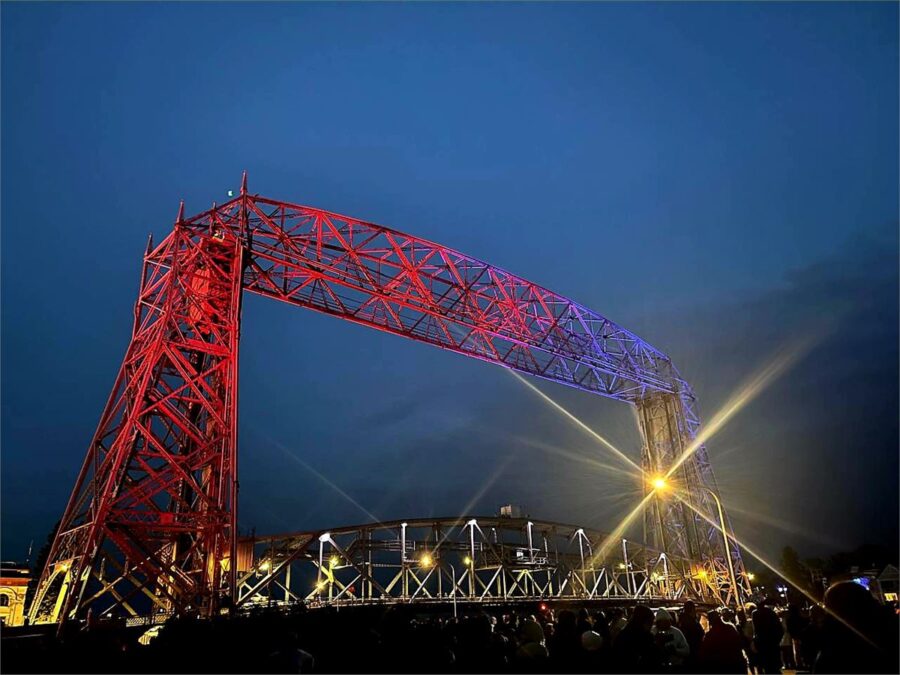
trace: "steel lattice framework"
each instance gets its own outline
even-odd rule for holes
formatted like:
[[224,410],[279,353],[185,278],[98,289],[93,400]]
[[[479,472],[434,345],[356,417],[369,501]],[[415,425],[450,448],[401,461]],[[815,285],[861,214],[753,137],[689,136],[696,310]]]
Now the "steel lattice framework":
[[[239,601],[236,541],[236,457],[239,325],[243,290],[322,312],[637,406],[643,438],[642,467],[649,475],[668,470],[697,434],[699,423],[694,395],[666,355],[599,314],[524,279],[443,246],[381,226],[318,209],[248,194],[245,174],[239,197],[188,219],[181,208],[173,230],[158,246],[147,245],[131,342],[56,535],[30,611],[32,622],[65,620],[90,606],[116,608],[133,615],[149,601],[159,613],[214,613],[222,603]],[[731,601],[721,537],[714,527],[678,501],[654,498],[644,517],[646,542],[673,556],[705,564],[723,601]],[[703,446],[673,473],[697,510],[715,517],[708,489],[717,487]],[[734,546],[733,563],[745,580],[739,552]]]
[[[711,587],[710,577],[698,577],[695,563],[624,539],[610,542],[610,534],[572,525],[522,518],[465,516],[388,522],[240,540],[237,605],[308,603],[313,605],[362,604],[377,602],[446,602],[449,598],[465,602],[494,603],[550,599],[557,600],[674,601],[695,597],[715,603],[717,590]],[[594,553],[607,548],[611,550],[601,558]]]
[[[323,530],[238,539],[237,608],[290,607],[301,603],[310,607],[405,603],[442,604],[450,603],[499,605],[545,601],[602,602],[618,605],[636,602],[667,604],[693,599],[712,604],[720,600],[712,577],[699,576],[695,561],[675,557],[624,538],[613,540],[608,533],[567,524],[512,517],[480,517],[466,516],[371,523]],[[128,625],[146,625],[163,622],[171,615],[157,613],[129,618]],[[602,549],[610,549],[606,556],[595,555]]]

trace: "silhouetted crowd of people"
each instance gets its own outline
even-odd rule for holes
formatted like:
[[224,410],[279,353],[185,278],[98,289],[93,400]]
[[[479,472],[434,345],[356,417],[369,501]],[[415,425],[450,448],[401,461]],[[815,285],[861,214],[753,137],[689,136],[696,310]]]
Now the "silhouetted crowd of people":
[[4,657],[5,670],[40,672],[259,672],[300,673],[314,672],[653,673],[782,673],[782,668],[821,673],[898,673],[897,608],[883,606],[861,586],[848,582],[834,585],[825,595],[823,606],[780,608],[773,603],[747,604],[743,612],[724,608],[701,612],[689,601],[682,608],[654,609],[641,604],[632,608],[572,609],[542,605],[526,611],[515,608],[463,607],[458,618],[409,606],[305,609],[301,606],[287,613],[274,609],[207,621],[189,618],[170,619],[148,645],[136,644],[140,630],[126,634],[100,627],[69,636],[60,643],[52,642],[25,668],[11,668]]
[[895,608],[882,606],[863,588],[850,582],[834,585],[825,596],[825,605],[803,610],[795,603],[780,609],[774,603],[748,604],[740,611],[722,608],[700,614],[690,601],[678,612],[638,605],[629,612],[620,608],[593,611],[547,610],[530,614],[506,613],[495,615],[483,612],[456,620],[434,618],[424,622],[414,621],[398,634],[387,631],[383,654],[403,653],[403,645],[415,642],[423,652],[419,655],[439,670],[499,672],[748,673],[754,674],[781,673],[783,668],[820,673],[898,673],[897,615]]

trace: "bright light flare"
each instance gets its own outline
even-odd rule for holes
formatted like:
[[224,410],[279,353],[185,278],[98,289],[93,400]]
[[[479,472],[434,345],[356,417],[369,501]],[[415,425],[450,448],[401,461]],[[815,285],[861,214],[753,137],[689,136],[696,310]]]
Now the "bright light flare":
[[610,442],[595,431],[573,414],[555,401],[512,369],[507,371],[546,402],[552,407],[571,421],[578,427],[589,435],[610,451],[617,457],[640,475],[641,471],[640,467]]
[[700,430],[682,454],[671,466],[666,475],[667,479],[713,435],[719,431],[731,418],[747,405],[811,349],[816,340],[814,335],[809,335],[791,344],[774,357],[771,362],[750,378]]
[[783,518],[770,516],[759,512],[739,507],[732,503],[728,508],[729,514],[737,513],[760,523],[771,528],[775,528],[793,535],[796,535],[808,540],[838,548],[841,543],[834,538],[826,535],[821,532],[814,532],[804,527],[800,527],[784,520]]
[[603,559],[612,546],[621,542],[622,535],[632,523],[643,511],[647,505],[654,496],[654,492],[648,492],[635,507],[632,511],[625,516],[611,533],[607,537],[591,558],[591,564],[593,565],[598,561]]
[[664,490],[668,488],[668,483],[666,479],[660,476],[653,479],[651,483],[654,489],[660,491]]
[[813,603],[821,607],[831,616],[857,635],[872,645],[877,646],[871,639],[862,633],[844,619],[826,607],[816,598],[799,584],[789,578],[760,554],[752,549],[742,542],[732,533],[724,533],[720,525],[690,503],[690,501],[676,495],[680,501],[691,509],[707,522],[730,539],[736,545],[748,553],[778,576],[783,579]]
[[428,553],[424,553],[420,559],[420,565],[424,568],[428,568],[432,566],[433,562],[432,556]]
[[285,454],[305,468],[349,502],[377,524],[383,524],[380,519],[368,510],[346,492],[320,472],[285,447],[280,443],[273,440],[269,440]]
[[639,478],[640,476],[635,471],[603,463],[592,458],[573,451],[533,439],[517,436],[515,441],[538,449],[548,453],[558,455],[577,462],[583,463],[602,472],[607,473],[611,472],[632,478]]
[[[448,538],[455,527],[461,524],[464,518],[470,514],[472,510],[483,497],[491,486],[497,481],[513,458],[513,454],[509,453],[506,457],[495,469],[493,473],[487,479],[464,507],[462,515],[454,522],[453,527],[447,529],[434,546],[435,550],[439,549],[442,544]],[[477,525],[474,519],[467,521],[467,525]]]

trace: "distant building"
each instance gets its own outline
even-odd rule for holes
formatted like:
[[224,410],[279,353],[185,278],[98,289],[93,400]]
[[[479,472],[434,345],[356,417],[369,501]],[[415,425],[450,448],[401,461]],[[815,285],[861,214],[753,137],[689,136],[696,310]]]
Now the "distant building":
[[862,569],[857,566],[850,567],[850,572],[836,577],[832,581],[851,581],[864,587],[877,599],[882,602],[896,602],[898,598],[898,568],[893,565],[887,565],[882,571],[876,568]]
[[516,505],[509,504],[500,507],[500,516],[507,518],[522,518],[523,511],[521,507]]
[[900,571],[895,565],[887,565],[878,577],[879,585],[885,601],[890,602],[897,602],[900,591]]
[[23,625],[25,616],[25,601],[28,585],[31,579],[31,572],[26,566],[9,562],[1,562],[0,567],[0,623],[6,626],[18,626]]

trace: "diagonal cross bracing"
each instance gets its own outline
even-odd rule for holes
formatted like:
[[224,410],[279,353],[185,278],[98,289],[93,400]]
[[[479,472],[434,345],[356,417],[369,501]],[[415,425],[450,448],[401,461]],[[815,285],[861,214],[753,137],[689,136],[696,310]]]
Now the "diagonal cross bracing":
[[[165,612],[212,614],[224,603],[237,601],[236,510],[237,371],[241,297],[245,290],[631,404],[638,408],[643,438],[643,471],[664,471],[696,436],[699,425],[693,393],[666,355],[608,319],[571,300],[499,268],[439,244],[347,216],[249,194],[245,182],[238,198],[186,220],[180,212],[172,232],[157,246],[148,245],[142,270],[131,341],[56,535],[30,611],[31,622],[64,621],[91,606],[103,611],[135,612],[133,602],[148,594]],[[723,569],[719,538],[700,517],[675,505],[655,503],[645,516],[645,536],[649,544],[683,558],[711,561],[710,570]],[[695,507],[712,514],[705,488],[716,486],[703,445],[678,468]],[[115,560],[122,574],[110,585],[98,567],[105,560]]]

